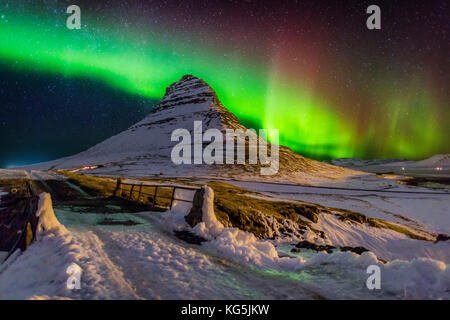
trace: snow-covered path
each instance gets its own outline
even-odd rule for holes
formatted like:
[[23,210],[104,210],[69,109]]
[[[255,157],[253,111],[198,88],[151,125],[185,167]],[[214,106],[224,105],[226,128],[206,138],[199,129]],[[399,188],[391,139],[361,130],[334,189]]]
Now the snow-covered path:
[[[396,260],[383,265],[370,251],[360,255],[349,252],[340,252],[331,254],[307,252],[300,256],[291,253],[289,244],[275,248],[271,241],[258,240],[251,235],[236,229],[224,229],[200,246],[189,244],[175,237],[172,230],[187,227],[184,217],[189,208],[175,207],[169,212],[111,213],[79,212],[72,207],[61,204],[54,208],[55,215],[68,231],[47,233],[34,243],[7,268],[0,271],[0,299],[53,299],[57,298],[82,299],[319,299],[324,298],[333,299],[450,298],[450,270],[444,262],[427,258],[413,258],[402,261]],[[322,197],[319,202],[328,201],[339,203],[335,196],[343,196],[347,200],[342,204],[357,205],[359,200],[353,195],[315,195],[304,190],[280,189],[276,193],[264,190],[265,184],[256,183],[245,187],[286,199],[304,200],[304,197]],[[366,287],[367,267],[375,264],[382,268],[382,290],[371,291]],[[75,262],[82,270],[81,290],[71,290],[66,287],[67,267]],[[330,228],[329,233],[338,237],[348,233],[348,228],[339,229],[343,225],[327,221],[320,221],[322,228]],[[46,180],[63,179],[55,173],[30,172],[33,179]],[[135,221],[136,225],[104,225],[105,218],[109,221]],[[367,202],[367,208],[378,207]],[[53,210],[50,200],[47,208]],[[214,210],[205,210],[214,216]]]
[[[141,224],[135,226],[103,225],[98,223],[105,218],[104,214],[74,212],[55,208],[55,214],[69,232],[58,236],[49,234],[32,245],[0,274],[0,299],[199,299],[363,299],[419,297],[426,298],[447,297],[445,287],[448,280],[448,271],[442,263],[424,260],[397,262],[382,267],[373,255],[358,256],[351,253],[331,254],[313,254],[307,261],[290,258],[273,258],[275,263],[249,264],[247,258],[261,253],[255,245],[244,238],[235,243],[237,247],[232,252],[219,245],[224,238],[205,243],[201,246],[191,245],[174,237],[166,219],[170,213],[145,212],[132,214],[109,214],[108,218],[118,220],[132,220]],[[377,264],[383,268],[382,291],[371,291],[366,288],[367,273],[366,269],[369,264]],[[66,286],[68,265],[75,263],[82,269],[81,290],[69,290]]]
[[[227,259],[203,247],[188,244],[176,238],[158,223],[160,213],[123,214],[120,218],[135,219],[143,224],[134,227],[114,226],[101,226],[96,223],[103,215],[81,214],[59,210],[55,210],[59,220],[68,227],[74,241],[83,247],[90,259],[84,259],[85,265],[79,265],[84,269],[96,270],[98,277],[102,277],[110,284],[104,287],[108,292],[86,288],[71,296],[79,298],[178,299],[280,299],[287,298],[308,299],[320,297],[320,294],[307,286],[303,287],[298,282],[286,276],[278,276],[264,273]],[[86,284],[90,286],[92,275],[86,275]]]

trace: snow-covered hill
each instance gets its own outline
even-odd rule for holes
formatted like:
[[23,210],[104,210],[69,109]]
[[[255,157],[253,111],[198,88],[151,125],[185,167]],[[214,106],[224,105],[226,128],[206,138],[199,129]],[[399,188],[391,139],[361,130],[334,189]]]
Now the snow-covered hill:
[[408,160],[404,159],[371,159],[349,158],[338,158],[340,159],[335,159],[328,161],[323,161],[326,163],[347,168],[355,168],[371,166],[378,165],[387,165],[393,163],[400,162],[404,162]]
[[97,167],[88,171],[93,174],[102,174],[136,176],[191,177],[238,178],[242,179],[286,181],[307,183],[313,181],[332,180],[339,180],[358,174],[353,171],[305,158],[282,146],[279,149],[280,166],[277,175],[264,176],[260,174],[261,164],[251,165],[227,165],[187,164],[175,165],[171,160],[171,150],[178,142],[171,142],[171,135],[174,130],[181,128],[186,129],[193,135],[195,121],[203,121],[203,132],[211,128],[219,129],[223,133],[228,129],[247,129],[238,120],[235,115],[230,112],[222,105],[213,89],[204,81],[191,75],[185,75],[177,82],[169,86],[163,99],[144,119],[126,130],[102,142],[87,150],[76,155],[45,163],[35,165],[27,168],[43,170],[54,169],[77,169],[85,167]]
[[342,158],[323,162],[343,167],[353,169],[387,168],[398,169],[403,168],[408,169],[406,168],[429,169],[434,169],[438,168],[444,170],[450,168],[450,154],[438,154],[426,159],[418,161],[403,160],[397,159],[369,159],[347,158]]
[[419,161],[397,162],[389,164],[392,166],[397,166],[417,168],[450,168],[450,154],[438,154],[429,158]]

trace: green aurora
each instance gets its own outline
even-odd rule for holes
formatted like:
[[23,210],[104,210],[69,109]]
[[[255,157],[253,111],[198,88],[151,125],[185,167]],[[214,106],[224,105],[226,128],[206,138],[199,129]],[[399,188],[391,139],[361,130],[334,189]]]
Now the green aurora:
[[[417,79],[406,79],[403,84],[404,89],[401,95],[389,89],[389,85],[381,85],[366,95],[379,100],[378,109],[370,113],[363,124],[357,123],[351,113],[341,111],[340,107],[312,87],[283,75],[282,70],[275,65],[268,64],[262,59],[252,60],[189,40],[175,35],[168,38],[158,37],[158,30],[141,32],[137,29],[117,30],[108,26],[111,22],[103,21],[99,23],[83,15],[84,27],[80,30],[68,30],[65,26],[65,16],[57,19],[50,15],[25,13],[20,14],[11,10],[2,10],[0,22],[0,60],[15,69],[74,77],[85,77],[98,80],[130,93],[152,98],[162,98],[167,86],[185,74],[193,74],[207,81],[216,91],[223,104],[245,124],[263,128],[275,128],[280,130],[280,144],[287,146],[297,152],[317,159],[374,156],[373,148],[377,157],[424,158],[444,145],[445,119],[440,119],[435,101],[426,84]],[[425,112],[430,115],[425,118],[421,115]]]

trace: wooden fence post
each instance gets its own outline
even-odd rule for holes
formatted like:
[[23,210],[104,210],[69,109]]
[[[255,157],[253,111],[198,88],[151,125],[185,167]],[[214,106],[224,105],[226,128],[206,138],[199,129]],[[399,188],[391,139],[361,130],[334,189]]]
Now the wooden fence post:
[[139,191],[137,201],[139,202],[141,197],[141,193],[142,187],[143,184],[141,182],[139,189]]
[[174,198],[176,187],[173,187],[173,191],[171,196],[170,209],[172,209],[172,205],[173,205]]
[[157,192],[158,186],[155,186],[155,189],[153,201],[153,206],[156,206],[156,202]]
[[136,185],[132,184],[134,185],[131,185],[130,194],[129,198],[132,200],[132,196],[134,187]]
[[117,179],[116,186],[115,191],[114,189],[114,194],[112,195],[117,196],[119,195],[120,197],[121,185],[121,179]]

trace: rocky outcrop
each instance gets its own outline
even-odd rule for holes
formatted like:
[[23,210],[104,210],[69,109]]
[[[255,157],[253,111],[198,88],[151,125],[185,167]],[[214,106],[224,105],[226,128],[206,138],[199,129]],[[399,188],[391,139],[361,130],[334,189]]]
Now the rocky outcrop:
[[365,252],[368,252],[369,250],[365,248],[360,246],[356,247],[344,246],[322,245],[313,243],[305,240],[306,241],[301,241],[296,244],[294,244],[295,248],[291,249],[291,252],[296,253],[302,252],[301,251],[301,249],[305,249],[312,250],[318,252],[323,252],[332,253],[337,251],[346,252],[352,252],[357,254],[360,255]]

